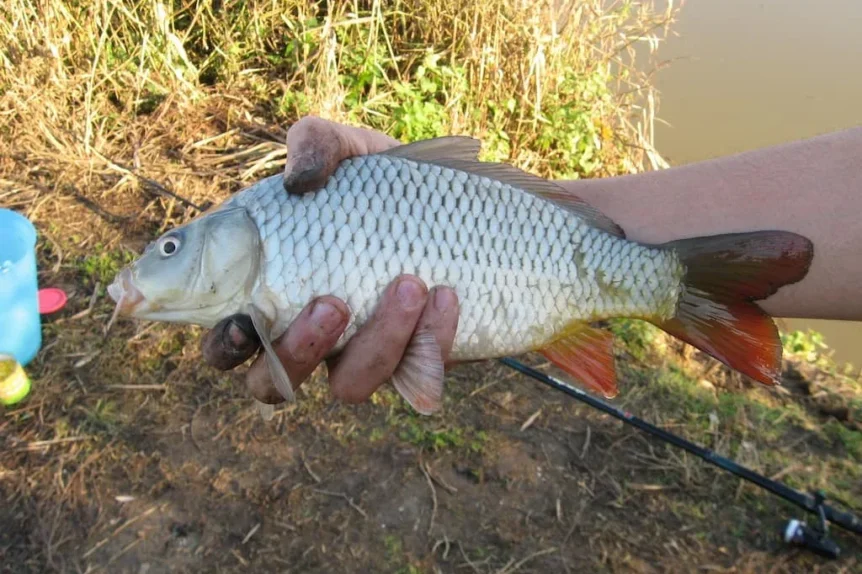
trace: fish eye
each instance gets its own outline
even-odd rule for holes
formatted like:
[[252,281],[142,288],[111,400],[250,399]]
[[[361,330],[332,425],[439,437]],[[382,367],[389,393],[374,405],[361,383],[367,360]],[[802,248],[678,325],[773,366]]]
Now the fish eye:
[[162,256],[168,257],[172,255],[178,251],[180,247],[180,240],[176,237],[172,236],[168,236],[163,239],[159,242],[159,251]]

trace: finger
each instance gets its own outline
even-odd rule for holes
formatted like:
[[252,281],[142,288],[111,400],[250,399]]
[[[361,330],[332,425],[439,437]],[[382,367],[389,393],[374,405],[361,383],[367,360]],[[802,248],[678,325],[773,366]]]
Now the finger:
[[[272,345],[275,352],[285,369],[295,389],[299,387],[309,376],[337,342],[347,325],[349,317],[349,310],[344,302],[334,297],[324,296],[307,305],[282,336],[275,340]],[[249,369],[246,379],[248,388],[253,396],[259,400],[271,404],[283,402],[284,398],[277,391],[271,377],[265,355],[260,354]]]
[[259,347],[260,342],[251,320],[247,315],[236,314],[222,320],[202,337],[202,356],[207,363],[220,370],[230,370],[240,365],[252,357]]
[[440,286],[433,288],[418,323],[418,329],[423,329],[432,333],[435,337],[440,348],[444,364],[448,363],[459,321],[459,303],[457,295],[454,290],[448,287]]
[[384,151],[399,144],[397,140],[378,132],[331,122],[318,117],[309,116],[299,119],[288,131],[286,141],[288,149],[288,155],[285,167],[283,184],[287,193],[300,194],[320,189],[334,172],[340,162],[351,157]]
[[394,281],[386,290],[374,314],[352,338],[336,361],[330,361],[329,378],[332,392],[337,399],[351,403],[365,401],[391,376],[401,359],[421,316],[428,297],[427,288],[417,277],[403,276]]

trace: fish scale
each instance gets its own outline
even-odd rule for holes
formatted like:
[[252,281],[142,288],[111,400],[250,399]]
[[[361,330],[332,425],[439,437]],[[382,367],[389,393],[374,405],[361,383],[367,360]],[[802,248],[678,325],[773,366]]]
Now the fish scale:
[[[322,189],[302,197],[284,193],[281,175],[270,177],[233,196],[224,207],[243,206],[259,226],[265,254],[260,280],[280,311],[273,331],[283,331],[312,297],[328,294],[344,299],[354,313],[343,338],[347,340],[369,317],[387,285],[399,274],[415,274],[430,286],[448,285],[455,289],[462,309],[451,356],[457,361],[537,349],[565,333],[570,324],[612,316],[670,317],[679,293],[681,265],[671,252],[630,243],[596,227],[564,208],[511,185],[479,175],[396,157],[374,155],[344,160]],[[317,272],[323,265],[329,273]]]

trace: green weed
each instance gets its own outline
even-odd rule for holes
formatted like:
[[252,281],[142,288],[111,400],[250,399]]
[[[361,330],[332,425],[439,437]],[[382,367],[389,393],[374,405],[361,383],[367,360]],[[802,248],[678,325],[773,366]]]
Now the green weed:
[[658,328],[647,322],[642,320],[632,319],[615,319],[610,321],[608,329],[614,336],[616,341],[624,345],[629,352],[636,358],[643,361],[646,356],[654,351],[653,345],[660,332]]
[[103,251],[103,246],[97,244],[92,250],[99,252],[95,254],[86,256],[81,259],[78,268],[84,275],[91,284],[100,283],[103,287],[111,283],[122,267],[132,262],[135,258],[135,254],[125,251]]
[[475,431],[458,428],[445,427],[441,428],[429,428],[429,424],[423,423],[417,419],[411,417],[402,419],[399,425],[399,438],[418,447],[436,451],[451,449],[460,449],[465,448],[473,452],[480,452],[488,436],[482,431]]
[[391,560],[396,559],[400,559],[402,555],[402,543],[400,538],[394,535],[386,535],[384,538],[384,544],[387,557]]
[[456,427],[449,424],[440,427],[440,420],[429,419],[418,415],[406,408],[405,412],[392,413],[389,417],[389,426],[395,428],[398,437],[402,440],[421,448],[436,451],[440,451],[453,449],[464,450],[468,452],[481,453],[488,440],[487,432],[479,430]]
[[848,428],[840,422],[835,420],[829,420],[823,427],[823,432],[833,441],[841,444],[850,456],[862,460],[862,432],[852,430]]
[[117,406],[115,402],[111,400],[99,398],[93,407],[86,410],[85,419],[81,426],[83,431],[89,434],[114,436],[119,434],[122,425],[121,416],[117,410]]
[[799,330],[786,333],[781,333],[781,339],[784,351],[789,355],[797,356],[803,360],[812,364],[818,364],[823,362],[824,358],[823,354],[828,348],[821,333],[812,330],[802,331]]

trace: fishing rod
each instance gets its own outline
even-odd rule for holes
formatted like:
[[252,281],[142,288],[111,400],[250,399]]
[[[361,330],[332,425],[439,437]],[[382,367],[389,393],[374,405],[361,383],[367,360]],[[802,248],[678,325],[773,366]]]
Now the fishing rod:
[[828,521],[851,532],[862,535],[862,519],[848,512],[839,511],[825,504],[825,494],[821,492],[807,494],[794,489],[784,483],[770,479],[714,452],[667,431],[590,395],[571,385],[508,357],[498,360],[505,365],[660,439],[693,454],[709,463],[757,485],[817,516],[819,524],[814,527],[794,518],[787,522],[784,532],[784,542],[804,547],[822,556],[837,558],[840,554],[840,549],[834,541],[828,537]]

